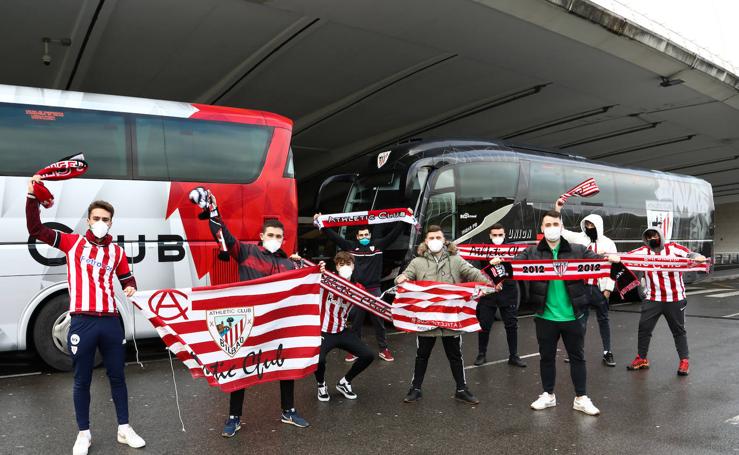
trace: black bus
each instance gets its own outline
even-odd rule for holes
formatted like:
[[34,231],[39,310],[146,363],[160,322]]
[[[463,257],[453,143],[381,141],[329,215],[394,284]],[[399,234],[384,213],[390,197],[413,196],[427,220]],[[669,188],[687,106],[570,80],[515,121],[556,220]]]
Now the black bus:
[[[508,240],[519,243],[536,243],[542,213],[552,209],[558,196],[589,177],[594,177],[601,193],[589,198],[571,197],[562,211],[565,228],[578,232],[581,218],[593,212],[603,217],[605,234],[615,241],[619,252],[625,252],[642,245],[641,235],[646,226],[661,226],[666,237],[708,257],[713,254],[714,210],[712,187],[708,182],[689,176],[601,163],[575,156],[484,140],[437,140],[406,144],[368,156],[369,160],[362,165],[362,160],[354,161],[353,166],[359,165],[359,173],[334,175],[323,181],[316,202],[317,211],[326,206],[326,195],[341,182],[350,184],[348,192],[343,191],[345,212],[394,207],[410,207],[414,209],[422,228],[432,224],[441,225],[447,239],[460,243],[488,243],[488,229],[497,221],[507,227]],[[408,234],[400,237],[385,253],[385,279],[390,280],[414,255],[422,232],[411,228]],[[382,236],[392,225],[374,225],[374,236]],[[699,279],[696,273],[685,277],[687,283]]]

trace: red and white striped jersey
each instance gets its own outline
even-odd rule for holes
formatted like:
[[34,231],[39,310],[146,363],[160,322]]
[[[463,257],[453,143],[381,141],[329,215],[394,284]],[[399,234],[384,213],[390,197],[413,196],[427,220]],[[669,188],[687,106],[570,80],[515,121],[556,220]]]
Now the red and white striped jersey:
[[[322,293],[321,320],[321,332],[334,334],[339,333],[346,329],[346,323],[349,311],[351,307],[352,303],[336,294],[323,288]],[[362,286],[356,283],[354,284],[360,287]]]
[[113,285],[113,277],[116,276],[122,281],[132,277],[124,251],[120,246],[112,242],[101,244],[94,243],[85,236],[77,234],[68,234],[57,231],[57,237],[53,244],[67,255],[67,265],[70,300],[70,313],[90,313],[117,314]]
[[[646,299],[649,300],[663,302],[675,302],[686,299],[685,288],[681,272],[664,272],[645,272],[646,288]],[[643,246],[627,253],[651,256],[674,257],[687,257],[691,252],[689,249],[676,243],[667,243],[659,253],[655,253],[652,249],[647,246]]]

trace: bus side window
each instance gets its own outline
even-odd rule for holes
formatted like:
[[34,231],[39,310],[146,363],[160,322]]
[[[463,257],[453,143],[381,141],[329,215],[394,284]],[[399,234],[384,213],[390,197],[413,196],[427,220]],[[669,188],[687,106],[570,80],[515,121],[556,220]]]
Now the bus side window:
[[527,200],[530,202],[544,204],[547,210],[552,207],[559,196],[569,189],[566,186],[564,175],[564,167],[559,163],[553,163],[533,161],[530,164],[530,174]]

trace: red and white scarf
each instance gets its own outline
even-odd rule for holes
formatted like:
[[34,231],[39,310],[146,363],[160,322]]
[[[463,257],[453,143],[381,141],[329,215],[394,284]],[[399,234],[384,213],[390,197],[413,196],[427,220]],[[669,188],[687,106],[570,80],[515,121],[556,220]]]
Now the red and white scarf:
[[84,154],[80,154],[69,156],[49,165],[35,173],[41,176],[42,180],[46,180],[50,181],[70,179],[84,174],[88,169],[88,165],[84,158]]
[[503,245],[485,244],[466,244],[462,245],[457,245],[458,253],[464,260],[489,260],[496,257],[504,259],[510,259],[514,257],[525,250],[530,245],[501,244]]
[[593,278],[610,277],[611,267],[610,261],[602,260],[576,259],[564,259],[562,260],[517,260],[509,261],[512,268],[512,274],[511,279],[528,281],[533,280],[539,281],[552,280],[583,280]]
[[417,221],[411,212],[406,208],[393,208],[389,209],[362,211],[321,215],[314,220],[314,225],[320,229],[334,227],[348,226],[369,225],[397,222],[405,222],[409,224],[416,225]]
[[481,329],[476,315],[477,299],[483,291],[491,288],[483,283],[470,283],[454,284],[426,281],[419,281],[411,282],[407,281],[397,286],[397,292],[392,308],[393,323],[398,329],[409,332],[425,332],[439,328],[467,332],[475,332]]
[[588,197],[593,196],[599,193],[599,188],[594,178],[591,177],[572,188],[559,197],[565,202],[569,197],[573,196]]
[[632,271],[659,272],[688,272],[693,271],[709,273],[711,268],[710,259],[704,263],[700,263],[692,259],[685,257],[675,257],[653,256],[634,254],[628,254],[626,255],[620,255],[622,264]]

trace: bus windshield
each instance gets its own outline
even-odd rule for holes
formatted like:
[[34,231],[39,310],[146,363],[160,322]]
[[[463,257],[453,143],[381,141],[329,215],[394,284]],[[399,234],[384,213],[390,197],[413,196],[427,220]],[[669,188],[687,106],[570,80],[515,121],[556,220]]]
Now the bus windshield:
[[365,176],[360,178],[351,187],[345,206],[347,212],[370,210],[377,209],[401,207],[405,205],[400,187],[400,176],[396,173],[384,173]]

